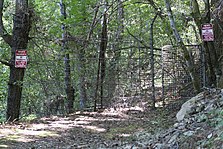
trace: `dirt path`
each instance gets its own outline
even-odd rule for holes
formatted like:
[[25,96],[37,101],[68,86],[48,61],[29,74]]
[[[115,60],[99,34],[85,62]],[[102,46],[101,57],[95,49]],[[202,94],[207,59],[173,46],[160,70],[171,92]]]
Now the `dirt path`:
[[75,113],[66,117],[57,117],[43,118],[35,121],[31,123],[21,123],[10,125],[9,124],[0,126],[0,148],[21,149],[84,149],[113,148],[131,148],[135,146],[141,147],[139,142],[137,142],[137,136],[140,132],[149,134],[153,134],[157,131],[167,128],[174,123],[175,119],[175,115],[180,106],[177,105],[177,107],[168,107],[164,109],[157,109],[156,111],[146,110],[145,111],[139,107],[113,110],[115,109],[105,110],[101,113],[95,112]]

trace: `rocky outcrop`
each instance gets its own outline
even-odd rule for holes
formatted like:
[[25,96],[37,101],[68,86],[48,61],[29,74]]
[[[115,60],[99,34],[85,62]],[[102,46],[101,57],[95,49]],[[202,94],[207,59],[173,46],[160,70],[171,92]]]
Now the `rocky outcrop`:
[[148,132],[143,132],[145,131],[135,133],[134,136],[135,139],[134,144],[129,144],[121,145],[121,148],[134,148],[157,149],[217,149],[223,149],[223,109],[222,111],[223,103],[223,90],[219,89],[210,89],[206,88],[204,91],[189,100],[182,105],[180,111],[176,114],[177,121],[172,127],[167,130],[157,133],[154,135]]
[[[219,149],[223,148],[223,133],[223,120],[220,118],[223,118],[223,109],[222,111],[223,103],[223,90],[217,89],[210,89],[206,88],[203,92],[192,98],[183,104],[180,110],[176,115],[177,121],[172,128],[159,134],[153,137],[157,138],[149,144],[148,145],[149,148],[158,149],[180,149],[178,148],[187,149],[195,149],[208,148]],[[221,128],[220,130],[215,128]]]

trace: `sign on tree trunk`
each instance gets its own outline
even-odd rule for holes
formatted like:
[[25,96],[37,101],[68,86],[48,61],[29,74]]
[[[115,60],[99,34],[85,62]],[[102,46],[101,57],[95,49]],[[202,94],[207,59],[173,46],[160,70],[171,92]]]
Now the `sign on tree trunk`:
[[214,41],[214,40],[213,25],[211,24],[203,24],[202,27],[202,37],[203,41]]
[[25,50],[16,50],[15,61],[15,67],[18,68],[26,68],[27,64],[27,51]]

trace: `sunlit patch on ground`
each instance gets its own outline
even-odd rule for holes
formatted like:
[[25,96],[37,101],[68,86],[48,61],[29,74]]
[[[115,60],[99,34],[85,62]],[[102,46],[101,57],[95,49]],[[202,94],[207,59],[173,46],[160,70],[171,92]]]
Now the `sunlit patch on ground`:
[[83,126],[81,127],[89,130],[90,130],[94,132],[105,132],[106,130],[106,129],[95,126]]
[[[171,113],[166,114],[162,111],[158,109],[154,111],[150,111],[143,106],[137,105],[139,104],[134,104],[134,106],[122,107],[112,107],[99,112],[78,112],[65,116],[67,117],[54,116],[42,118],[27,124],[26,123],[7,125],[0,127],[0,144],[1,144],[0,148],[4,148],[4,146],[15,149],[23,149],[24,146],[31,145],[26,148],[32,148],[33,146],[36,148],[55,148],[81,148],[81,146],[89,147],[88,145],[92,146],[92,143],[96,143],[96,144],[100,142],[109,144],[118,140],[119,141],[134,140],[134,133],[142,130],[147,131],[152,133],[158,128],[162,128],[170,124],[163,120]],[[18,143],[21,146],[17,147]]]
[[124,134],[118,134],[119,137],[129,137],[133,134],[126,134],[122,133]]
[[163,102],[164,101],[159,101],[155,103],[155,107],[164,107],[165,106]]
[[18,135],[31,136],[38,136],[42,137],[51,136],[59,136],[59,135],[50,131],[40,131],[26,130],[18,130]]
[[47,124],[32,124],[31,128],[28,128],[35,131],[36,130],[37,131],[46,129],[48,126]]
[[3,128],[5,129],[0,129],[0,134],[1,134],[0,138],[2,139],[14,141],[23,142],[30,142],[35,140],[35,138],[43,137],[58,136],[58,134],[48,131],[41,131],[30,129],[31,130],[27,129],[12,128],[14,129],[8,128]]
[[0,148],[8,148],[8,145],[0,145]]

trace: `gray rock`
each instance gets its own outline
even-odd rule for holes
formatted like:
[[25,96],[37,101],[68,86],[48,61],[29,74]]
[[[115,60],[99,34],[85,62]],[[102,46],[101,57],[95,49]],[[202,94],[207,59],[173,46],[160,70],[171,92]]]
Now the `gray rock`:
[[191,136],[196,132],[192,131],[188,131],[183,133],[184,135],[189,137],[190,136]]
[[179,136],[178,132],[177,134],[174,134],[170,139],[168,142],[168,144],[174,144],[175,143],[178,136]]
[[186,102],[182,105],[180,110],[177,114],[176,116],[178,121],[179,121],[179,122],[183,120],[186,114],[188,114],[198,101],[202,99],[204,97],[203,93],[201,93],[196,96],[192,98]]
[[175,123],[174,126],[175,129],[181,130],[185,129],[185,124],[181,122],[182,123]]
[[164,149],[164,145],[160,143],[159,143],[155,144],[156,145],[152,148],[157,149]]

